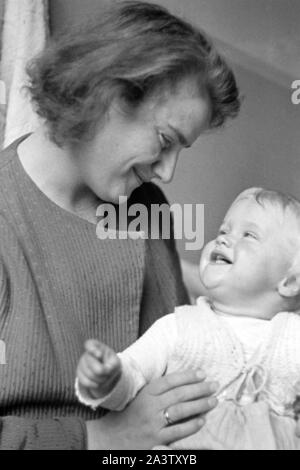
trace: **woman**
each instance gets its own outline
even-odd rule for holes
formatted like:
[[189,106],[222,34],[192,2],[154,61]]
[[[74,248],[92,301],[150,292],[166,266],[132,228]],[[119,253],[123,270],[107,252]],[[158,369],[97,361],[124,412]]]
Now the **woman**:
[[66,36],[48,48],[29,68],[29,91],[44,125],[36,132],[23,137],[6,149],[1,157],[0,178],[0,336],[7,346],[6,366],[0,368],[1,448],[52,449],[113,449],[144,448],[171,443],[197,431],[204,422],[198,418],[217,404],[210,396],[216,387],[194,371],[186,371],[163,378],[149,385],[124,412],[116,414],[91,413],[77,403],[73,388],[76,364],[86,338],[97,337],[118,350],[125,348],[158,318],[187,301],[174,240],[152,239],[100,240],[96,237],[96,209],[103,201],[118,204],[120,196],[130,197],[128,205],[138,202],[148,206],[167,202],[162,193],[151,181],[155,178],[167,183],[172,179],[179,153],[185,147],[190,147],[205,129],[221,126],[228,117],[235,117],[239,108],[238,92],[233,75],[203,34],[159,6],[134,1],[118,3],[96,25]]

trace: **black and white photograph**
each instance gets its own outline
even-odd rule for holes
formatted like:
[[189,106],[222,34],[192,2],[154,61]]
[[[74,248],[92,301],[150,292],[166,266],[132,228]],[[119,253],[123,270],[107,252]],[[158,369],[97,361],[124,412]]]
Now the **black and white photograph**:
[[135,467],[141,464],[200,464],[202,450],[300,450],[300,215],[300,0],[0,0],[0,450],[62,451],[93,450],[99,464]]

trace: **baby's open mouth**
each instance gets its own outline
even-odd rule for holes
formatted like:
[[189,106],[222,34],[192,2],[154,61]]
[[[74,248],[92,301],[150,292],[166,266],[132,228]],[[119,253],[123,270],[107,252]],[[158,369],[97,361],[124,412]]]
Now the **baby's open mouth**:
[[215,264],[233,264],[232,260],[227,256],[224,254],[217,251],[213,251],[211,255],[210,261]]

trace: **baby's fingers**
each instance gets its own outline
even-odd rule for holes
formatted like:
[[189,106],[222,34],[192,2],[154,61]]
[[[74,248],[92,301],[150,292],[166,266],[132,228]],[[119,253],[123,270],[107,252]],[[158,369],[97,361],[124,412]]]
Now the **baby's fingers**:
[[[91,358],[90,363],[91,367],[96,373],[101,375],[104,374],[110,375],[112,373],[117,372],[120,368],[120,361],[115,351],[105,344],[99,341],[95,340],[88,340],[85,344],[86,351]],[[93,360],[96,359],[98,363],[98,366]]]
[[90,339],[85,342],[85,349],[87,353],[99,360],[102,360],[107,346],[99,341],[98,340]]
[[85,373],[89,378],[98,382],[101,382],[102,378],[105,381],[110,372],[107,369],[106,365],[103,363],[99,361],[94,357],[89,355],[90,354],[85,354],[83,358],[82,359],[83,368],[85,372]]
[[91,389],[95,389],[100,385],[93,380],[81,370],[78,370],[77,373],[77,377],[79,381],[80,385],[81,385],[86,388]]
[[121,362],[117,354],[112,350],[108,348],[105,352],[104,359],[104,367],[106,372],[110,374],[114,372],[118,372],[120,370],[121,366]]

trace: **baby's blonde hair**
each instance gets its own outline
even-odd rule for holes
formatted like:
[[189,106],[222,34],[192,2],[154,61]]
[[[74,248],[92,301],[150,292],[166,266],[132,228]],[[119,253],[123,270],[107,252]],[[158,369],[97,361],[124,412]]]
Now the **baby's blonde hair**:
[[245,190],[236,197],[234,203],[242,199],[249,199],[253,198],[257,203],[263,207],[269,205],[280,209],[284,215],[288,211],[292,216],[299,224],[299,237],[300,235],[300,201],[293,196],[289,194],[284,193],[280,191],[267,189],[258,187],[254,187]]
[[287,228],[286,227],[287,218],[295,224],[296,228],[296,232],[299,236],[299,250],[300,248],[300,201],[290,194],[284,193],[280,191],[267,189],[259,187],[254,187],[245,190],[239,194],[232,204],[234,204],[240,200],[245,199],[252,199],[258,204],[265,209],[270,208],[274,210],[279,210],[283,219],[281,221],[283,228]]

